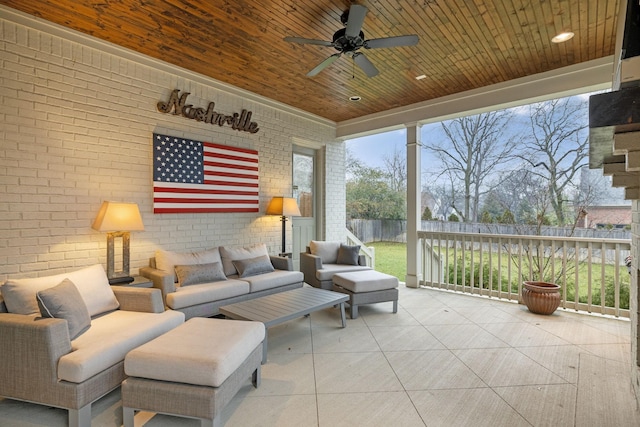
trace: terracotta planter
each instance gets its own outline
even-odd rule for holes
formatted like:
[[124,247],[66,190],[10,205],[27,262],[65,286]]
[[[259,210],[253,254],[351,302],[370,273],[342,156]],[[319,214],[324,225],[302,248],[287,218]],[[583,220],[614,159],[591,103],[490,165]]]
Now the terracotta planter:
[[548,315],[552,314],[558,307],[561,301],[560,288],[558,284],[536,281],[523,281],[522,298],[527,307],[532,313]]

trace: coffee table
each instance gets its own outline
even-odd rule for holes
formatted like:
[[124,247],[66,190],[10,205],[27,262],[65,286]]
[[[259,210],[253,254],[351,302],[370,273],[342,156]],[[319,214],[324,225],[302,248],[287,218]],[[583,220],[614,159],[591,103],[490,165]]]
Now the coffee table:
[[[342,328],[346,327],[345,310],[344,303],[349,299],[348,295],[332,291],[305,286],[305,287],[295,289],[220,307],[219,312],[229,319],[258,321],[264,323],[266,328],[300,317],[307,315],[315,311],[338,305],[340,306]],[[266,335],[263,344],[263,364],[267,362],[267,339]]]

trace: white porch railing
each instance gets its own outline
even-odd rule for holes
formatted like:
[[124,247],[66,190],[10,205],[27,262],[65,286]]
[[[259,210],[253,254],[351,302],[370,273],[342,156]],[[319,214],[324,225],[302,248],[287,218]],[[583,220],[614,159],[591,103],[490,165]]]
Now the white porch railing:
[[361,249],[360,248],[360,253],[365,255],[365,258],[367,262],[367,266],[372,267],[370,268],[375,269],[375,248],[366,246],[351,232],[347,229],[345,229],[346,233],[347,243],[350,245],[360,245]]
[[630,253],[630,240],[620,239],[598,239],[559,237],[417,231],[422,253],[422,278],[420,285],[498,298],[520,301],[522,282],[526,280],[543,280],[561,285],[562,308],[610,315],[629,318],[629,292],[630,276],[625,264],[625,259]]

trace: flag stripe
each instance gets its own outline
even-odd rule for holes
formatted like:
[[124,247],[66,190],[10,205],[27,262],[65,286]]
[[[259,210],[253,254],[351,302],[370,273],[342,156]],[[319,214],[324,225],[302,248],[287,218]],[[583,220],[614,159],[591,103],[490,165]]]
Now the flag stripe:
[[247,164],[255,164],[259,163],[257,159],[242,157],[208,150],[205,147],[205,152],[209,157],[217,159],[223,159],[237,162],[240,164],[246,163]]
[[207,147],[212,148],[239,153],[243,153],[250,156],[246,157],[255,157],[257,162],[258,154],[257,150],[246,149],[238,147],[227,146],[219,144],[208,142],[203,142],[202,144]]
[[[236,207],[228,208],[215,208],[211,207],[203,208],[193,208],[181,207],[175,208],[159,207],[154,209],[154,213],[162,214],[177,213],[217,213],[240,212],[259,212],[259,208],[240,208]],[[233,208],[233,211],[228,210]]]
[[258,188],[258,184],[254,182],[234,182],[230,181],[210,180],[206,180],[206,178],[204,182],[205,184],[214,185],[239,186],[246,187],[253,187]]
[[154,213],[188,213],[259,212],[259,188],[258,151],[233,147],[158,134],[154,134]]
[[223,194],[238,195],[257,196],[260,194],[256,191],[232,190],[211,189],[211,190],[184,188],[177,188],[155,186],[155,194],[166,193],[174,193],[183,194],[186,196],[192,194]]
[[[154,199],[154,203],[161,203],[176,204],[180,203],[193,204],[229,204],[229,199],[216,200],[208,198],[204,199],[192,198],[165,198],[159,197]],[[256,203],[252,200],[235,200],[233,204],[253,204]]]
[[[222,171],[206,170],[204,174],[209,177],[214,176],[214,177],[237,178],[243,179],[252,180],[257,178],[257,175],[251,175],[239,173],[224,172]],[[246,181],[244,182],[248,182],[250,181]]]
[[[212,161],[204,161],[205,170],[207,166],[228,169],[230,164],[226,163]],[[233,169],[241,170],[254,171],[258,172],[258,167],[256,166],[247,166],[243,165],[238,164],[234,165]]]

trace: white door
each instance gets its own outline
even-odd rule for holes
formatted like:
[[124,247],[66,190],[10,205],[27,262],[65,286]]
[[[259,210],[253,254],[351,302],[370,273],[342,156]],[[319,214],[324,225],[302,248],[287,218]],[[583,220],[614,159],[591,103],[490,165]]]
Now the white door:
[[315,214],[316,210],[315,171],[315,151],[310,149],[296,148],[293,154],[293,196],[297,201],[302,216],[292,218],[292,257],[295,270],[299,270],[299,266],[300,252],[304,252],[310,241],[315,239],[316,233],[316,223]]

